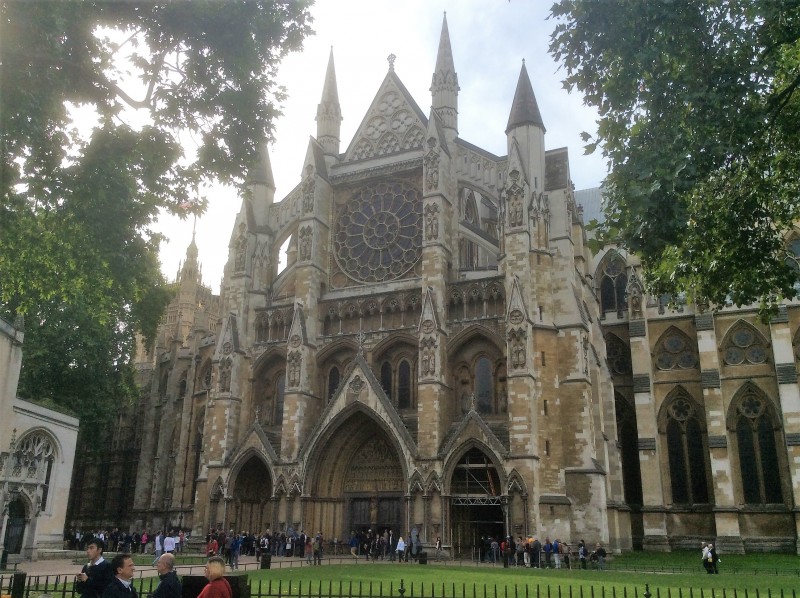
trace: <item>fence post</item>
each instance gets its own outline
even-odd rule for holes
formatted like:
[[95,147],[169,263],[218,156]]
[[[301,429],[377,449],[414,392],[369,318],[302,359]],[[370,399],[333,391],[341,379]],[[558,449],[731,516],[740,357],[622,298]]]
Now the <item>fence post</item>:
[[24,598],[25,594],[26,576],[27,578],[26,572],[16,572],[12,574],[12,581],[11,590],[10,594],[12,598]]
[[645,589],[645,591],[643,595],[643,598],[651,598],[652,595],[650,591],[649,590],[649,584],[646,584]]
[[[400,584],[400,585],[398,589],[398,592],[401,597],[403,597],[405,593],[404,581],[401,577]],[[352,593],[351,591],[351,595],[352,597]]]

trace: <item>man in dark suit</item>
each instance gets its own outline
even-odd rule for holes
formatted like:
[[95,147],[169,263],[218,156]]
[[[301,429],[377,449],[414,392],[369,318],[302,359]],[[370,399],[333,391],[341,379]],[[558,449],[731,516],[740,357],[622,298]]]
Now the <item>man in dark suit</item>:
[[135,568],[133,560],[130,554],[121,553],[116,555],[111,562],[111,567],[114,572],[115,576],[103,592],[102,598],[138,598],[136,590],[132,587],[132,582],[135,572]]
[[182,587],[175,571],[174,572],[175,559],[174,555],[165,552],[158,560],[156,566],[160,579],[158,586],[152,595],[152,598],[181,598],[182,592]]
[[83,566],[81,572],[76,576],[75,587],[75,591],[79,593],[82,598],[100,598],[104,591],[111,581],[114,575],[111,563],[103,558],[103,542],[97,539],[91,539],[86,546],[86,551],[89,562]]

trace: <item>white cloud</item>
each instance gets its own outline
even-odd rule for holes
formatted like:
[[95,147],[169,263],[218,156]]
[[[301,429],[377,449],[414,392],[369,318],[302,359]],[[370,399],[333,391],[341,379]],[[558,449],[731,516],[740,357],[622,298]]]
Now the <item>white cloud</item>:
[[[572,177],[577,189],[598,186],[605,175],[605,166],[600,156],[583,156],[582,131],[595,132],[596,111],[584,107],[580,95],[563,90],[560,74],[547,49],[554,21],[546,21],[549,3],[538,0],[403,0],[319,0],[311,10],[316,34],[307,40],[303,51],[285,58],[277,79],[288,91],[282,117],[276,122],[275,138],[269,152],[277,188],[275,200],[280,200],[298,183],[309,137],[316,134],[315,114],[321,94],[329,53],[333,46],[339,95],[343,115],[341,149],[347,148],[388,69],[387,56],[396,54],[395,70],[426,116],[429,112],[431,78],[435,64],[443,13],[446,12],[459,85],[459,133],[462,138],[501,156],[506,153],[505,128],[523,57],[526,64],[547,130],[546,141],[547,148],[567,146],[570,150]],[[204,281],[217,291],[228,252],[233,222],[241,202],[231,189],[215,189],[210,195],[209,211],[197,221],[197,239]],[[173,279],[191,238],[192,222],[163,217],[158,227],[170,240],[162,246],[161,259],[166,277]]]

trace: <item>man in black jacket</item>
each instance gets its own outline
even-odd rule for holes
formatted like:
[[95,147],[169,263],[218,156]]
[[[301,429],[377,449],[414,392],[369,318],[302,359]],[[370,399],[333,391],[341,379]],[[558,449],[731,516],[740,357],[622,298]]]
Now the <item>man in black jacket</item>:
[[106,588],[114,577],[114,572],[112,568],[111,563],[103,558],[103,542],[97,539],[91,539],[86,546],[86,551],[89,561],[82,569],[80,573],[76,576],[75,587],[75,591],[79,593],[82,598],[100,598]]
[[182,592],[182,586],[174,569],[175,563],[175,558],[173,554],[165,553],[157,561],[156,566],[160,579],[160,581],[151,598],[181,598]]
[[132,583],[135,571],[134,563],[131,554],[122,553],[116,555],[111,562],[111,567],[116,575],[103,592],[102,598],[138,598],[136,590],[133,588]]

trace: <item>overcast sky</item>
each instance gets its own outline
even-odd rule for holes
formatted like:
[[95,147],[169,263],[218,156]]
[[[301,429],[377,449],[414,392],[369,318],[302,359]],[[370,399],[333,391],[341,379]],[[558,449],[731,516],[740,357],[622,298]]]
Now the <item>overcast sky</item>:
[[[578,92],[568,93],[562,86],[563,74],[547,52],[554,21],[547,19],[552,0],[319,0],[311,9],[315,34],[305,41],[303,52],[286,57],[279,74],[279,82],[288,92],[269,152],[276,185],[276,201],[280,201],[299,181],[309,137],[317,135],[315,118],[331,46],[333,50],[342,115],[341,152],[348,146],[388,69],[387,55],[396,54],[395,71],[426,116],[431,106],[430,86],[445,10],[459,84],[459,137],[503,157],[507,153],[505,129],[523,58],[526,64],[547,131],[545,141],[547,149],[569,147],[571,175],[577,190],[599,185],[607,171],[600,155],[584,156],[580,132],[595,132],[596,111],[585,107]],[[240,200],[230,188],[211,191],[209,210],[197,220],[196,236],[204,282],[218,293],[235,216],[240,208]],[[165,216],[156,227],[168,237],[161,250],[162,269],[168,280],[173,281],[191,238],[192,222]]]

